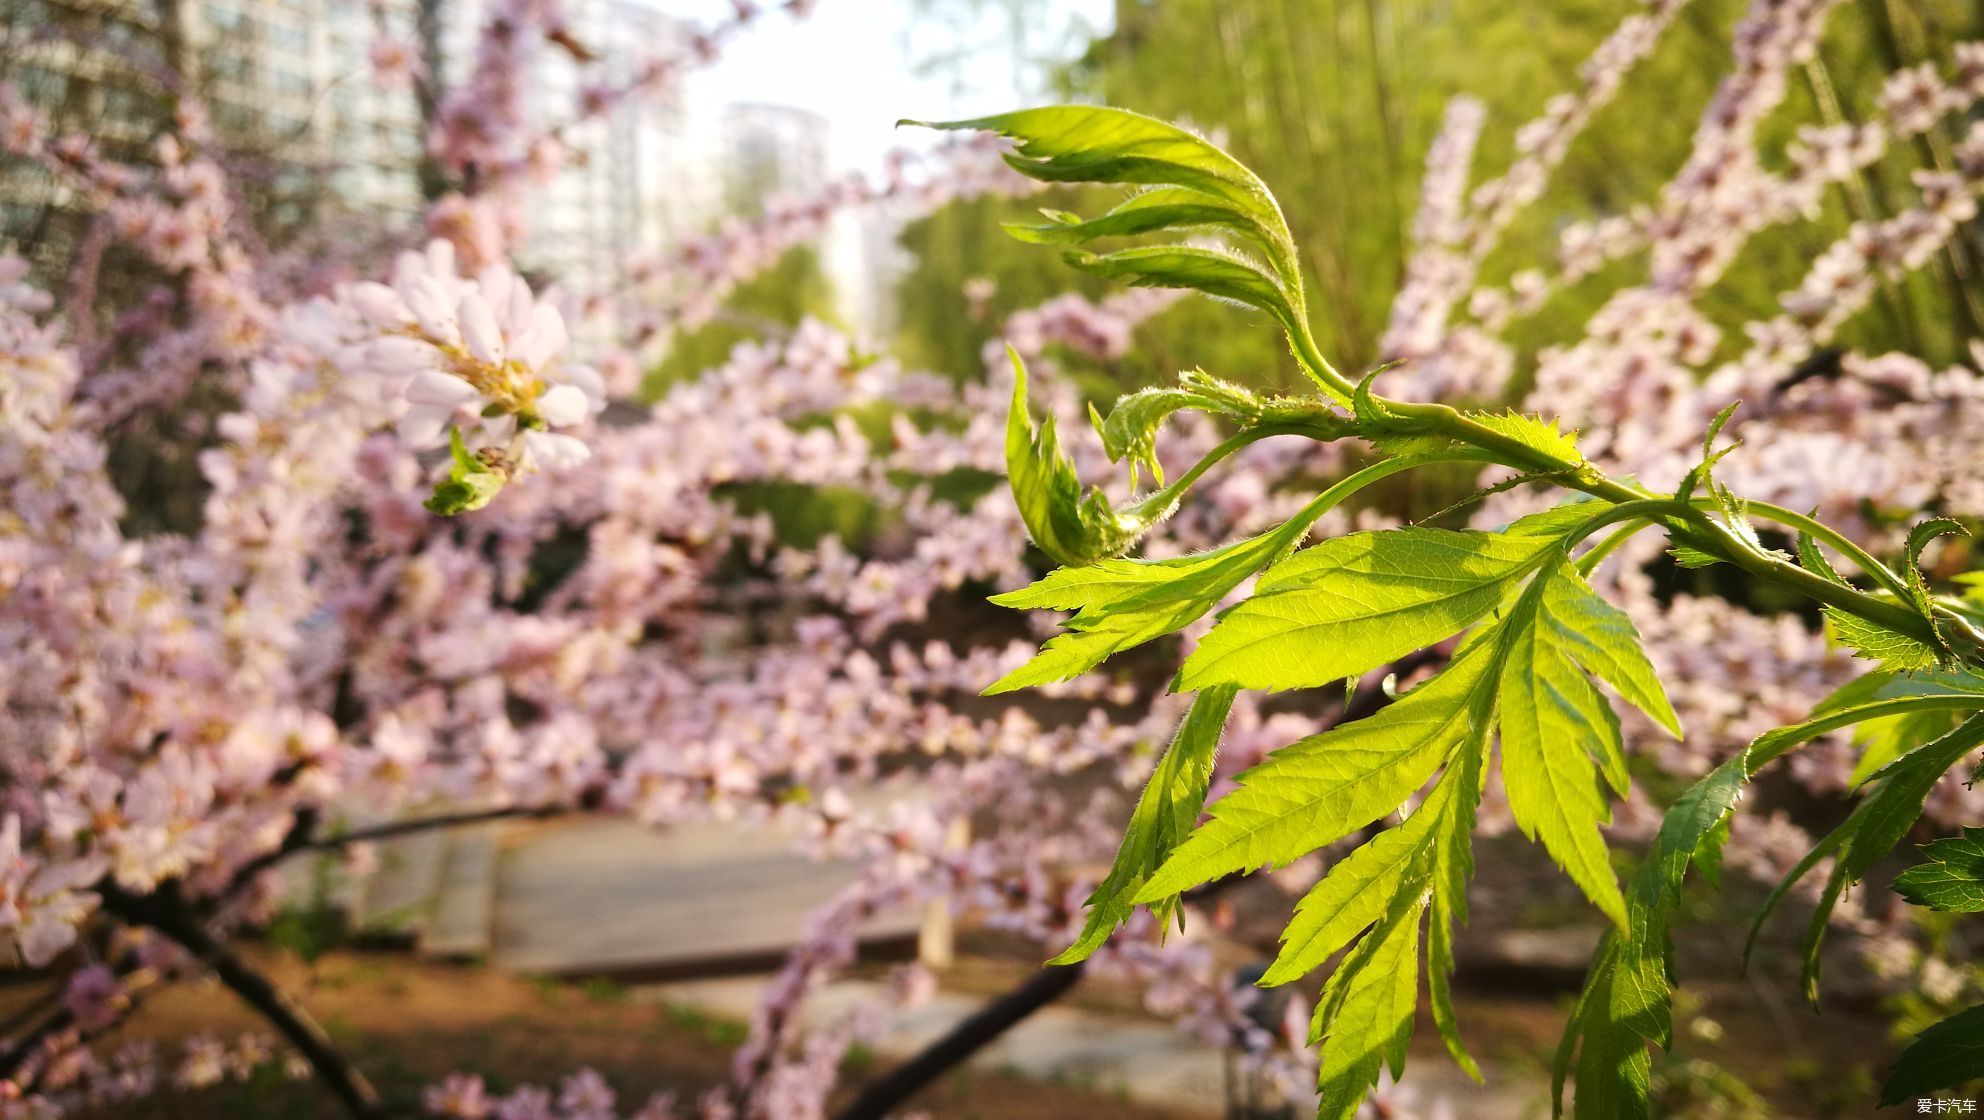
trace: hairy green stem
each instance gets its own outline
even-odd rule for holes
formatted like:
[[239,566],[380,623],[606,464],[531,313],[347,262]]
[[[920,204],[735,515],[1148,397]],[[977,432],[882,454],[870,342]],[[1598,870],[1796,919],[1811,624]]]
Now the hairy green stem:
[[[1490,453],[1498,463],[1518,469],[1563,474],[1564,485],[1622,505],[1650,502],[1672,503],[1651,514],[1671,536],[1753,576],[1789,589],[1808,599],[1836,608],[1935,648],[1944,648],[1945,639],[1932,620],[1899,602],[1832,581],[1795,564],[1754,548],[1722,524],[1687,507],[1696,517],[1683,518],[1678,509],[1686,503],[1660,497],[1642,488],[1607,477],[1588,463],[1563,459],[1473,421],[1449,405],[1400,402],[1373,397],[1382,408],[1410,422],[1414,430],[1443,436]],[[1820,523],[1772,505],[1767,515],[1774,521],[1788,514],[1794,524],[1823,527]],[[1984,649],[1968,648],[1958,651],[1965,660],[1984,665]],[[1821,539],[1838,547],[1844,536],[1827,529]],[[1853,558],[1867,555],[1856,547],[1846,554]],[[1885,569],[1875,562],[1875,579]]]
[[1746,499],[1746,509],[1766,520],[1798,530],[1834,548],[1870,577],[1896,595],[1906,598],[1910,593],[1906,583],[1888,567],[1838,531],[1811,517],[1774,504]]
[[1210,468],[1240,449],[1262,439],[1280,435],[1305,435],[1327,441],[1335,436],[1313,424],[1291,421],[1259,424],[1247,428],[1226,439],[1209,451],[1180,477],[1127,508],[1124,512],[1150,505],[1168,507],[1180,497]]
[[1589,577],[1606,558],[1651,523],[1643,521],[1622,525],[1577,560],[1577,568],[1581,574]]

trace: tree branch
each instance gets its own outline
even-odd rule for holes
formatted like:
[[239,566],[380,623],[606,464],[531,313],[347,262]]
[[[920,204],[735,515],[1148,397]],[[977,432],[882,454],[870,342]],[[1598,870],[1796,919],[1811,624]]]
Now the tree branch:
[[111,883],[101,891],[104,911],[130,924],[150,927],[181,945],[210,969],[219,980],[286,1037],[355,1120],[382,1120],[386,1116],[378,1095],[367,1079],[336,1047],[308,1011],[205,928],[180,896],[175,884],[167,884],[149,895],[132,894]]
[[299,814],[299,824],[306,827],[294,829],[278,848],[249,861],[236,871],[224,895],[232,895],[256,877],[292,855],[308,851],[337,851],[355,844],[395,838],[430,830],[460,827],[506,819],[545,818],[569,811],[563,806],[535,807],[510,806],[426,817],[402,819],[371,827],[356,829],[330,836],[310,836],[309,824],[315,820]]
[[947,1071],[958,1066],[1020,1022],[1072,989],[1085,976],[1086,961],[1067,965],[1047,966],[1017,987],[989,1003],[925,1049],[864,1088],[853,1102],[836,1115],[835,1120],[881,1120]]

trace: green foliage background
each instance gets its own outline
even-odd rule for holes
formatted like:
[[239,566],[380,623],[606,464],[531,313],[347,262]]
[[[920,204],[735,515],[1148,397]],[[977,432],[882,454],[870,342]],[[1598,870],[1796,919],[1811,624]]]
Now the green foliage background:
[[[1352,371],[1370,366],[1403,268],[1425,155],[1450,97],[1464,93],[1482,100],[1489,112],[1473,182],[1506,168],[1516,129],[1577,80],[1578,68],[1631,7],[1607,0],[1515,4],[1472,0],[1118,0],[1115,31],[1061,73],[1061,94],[1196,124],[1256,170],[1283,201],[1319,308],[1316,334],[1326,353]],[[1652,202],[1691,148],[1694,126],[1730,63],[1731,33],[1747,5],[1741,0],[1695,0],[1572,150],[1547,196],[1520,217],[1485,270],[1488,282],[1550,262],[1561,226]],[[962,202],[912,226],[903,240],[919,262],[902,286],[902,352],[907,360],[959,373],[976,371],[981,345],[1001,316],[1069,288],[1102,291],[1005,238],[998,225],[1068,199]],[[1948,56],[1948,44],[1984,34],[1984,8],[1969,0],[1851,0],[1831,16],[1824,52],[1800,76],[1765,131],[1765,151],[1779,151],[1800,125],[1833,121],[1826,90],[1847,120],[1866,119],[1881,77],[1903,64]],[[1293,387],[1296,371],[1269,331],[1235,329],[1232,310],[1189,299],[1143,330],[1136,355],[1104,373],[1119,388],[1150,384],[1193,364],[1262,387]],[[1984,255],[1974,234],[1958,252],[1884,297],[1840,342],[1855,348],[1909,350],[1937,363],[1959,360],[1978,331],[1976,302]],[[1728,326],[1767,313],[1854,216],[1836,197],[1821,218],[1760,237],[1702,306]],[[1574,337],[1607,292],[1645,273],[1641,256],[1618,264],[1561,295],[1510,335],[1525,353]],[[1912,198],[1908,172],[1947,153],[1901,149],[1867,178],[1863,198],[1876,216],[1892,213]],[[997,281],[991,316],[972,320],[960,287],[972,276]]]

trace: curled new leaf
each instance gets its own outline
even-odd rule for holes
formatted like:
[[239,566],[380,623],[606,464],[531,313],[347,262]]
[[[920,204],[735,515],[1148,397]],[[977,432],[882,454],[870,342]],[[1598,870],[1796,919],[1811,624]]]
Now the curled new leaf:
[[451,516],[480,509],[488,505],[507,483],[509,475],[500,464],[487,462],[467,450],[459,430],[450,427],[450,475],[437,484],[434,491],[424,504],[429,511],[444,516]]
[[1061,448],[1053,417],[1045,417],[1036,430],[1028,408],[1026,367],[1016,352],[1009,349],[1016,383],[1007,425],[1006,454],[1010,487],[1032,541],[1059,564],[1080,566],[1123,552],[1170,508],[1118,512],[1098,489],[1084,496],[1073,465]]
[[1156,435],[1166,419],[1179,410],[1191,409],[1219,415],[1238,421],[1243,430],[1275,425],[1325,441],[1337,439],[1352,432],[1350,420],[1321,401],[1306,398],[1264,397],[1198,370],[1181,372],[1177,386],[1148,388],[1118,399],[1105,419],[1095,418],[1095,425],[1109,458],[1145,468],[1161,486],[1164,474],[1156,454]]
[[[1226,152],[1194,133],[1140,114],[1107,107],[1064,105],[951,122],[902,122],[942,129],[982,129],[996,132],[1017,142],[1007,162],[1022,174],[1048,182],[1110,184],[1145,188],[1102,216],[1088,219],[1051,211],[1046,225],[1008,227],[1021,240],[1069,247],[1068,260],[1082,269],[1138,284],[1194,290],[1268,311],[1282,326],[1298,362],[1317,384],[1339,400],[1348,400],[1349,386],[1316,347],[1307,319],[1306,299],[1297,251],[1280,208],[1259,178]],[[1226,253],[1177,240],[1099,255],[1081,248],[1103,238],[1138,235],[1189,235],[1209,230],[1231,235],[1249,254]]]

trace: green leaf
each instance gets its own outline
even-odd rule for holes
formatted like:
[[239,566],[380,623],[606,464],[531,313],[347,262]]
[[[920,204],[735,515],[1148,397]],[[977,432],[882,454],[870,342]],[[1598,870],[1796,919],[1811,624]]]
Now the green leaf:
[[1841,586],[1848,586],[1847,581],[1841,576],[1819,548],[1814,538],[1808,533],[1801,530],[1796,537],[1796,547],[1801,566],[1828,581]]
[[425,508],[438,515],[451,516],[483,508],[488,505],[507,483],[509,474],[496,466],[484,462],[468,451],[458,429],[451,427],[449,431],[451,465],[450,476],[437,484],[433,493],[424,503]]
[[1150,246],[1100,255],[1077,250],[1064,254],[1064,259],[1073,267],[1105,278],[1126,279],[1134,286],[1194,290],[1268,312],[1292,334],[1303,329],[1297,298],[1273,277],[1242,256],[1222,250],[1190,246]]
[[1113,461],[1129,460],[1132,464],[1146,467],[1161,486],[1163,479],[1162,468],[1156,454],[1156,435],[1166,418],[1174,412],[1185,408],[1218,409],[1220,403],[1184,388],[1150,388],[1119,398],[1106,418],[1095,423],[1105,451]]
[[1094,668],[1111,655],[1174,631],[1198,619],[1248,577],[1286,549],[1299,534],[1286,527],[1188,557],[1160,561],[1108,560],[1087,568],[1059,569],[1031,587],[993,598],[1001,606],[1081,608],[1067,624],[1068,631],[1048,639],[1037,656],[986,689],[986,696],[1073,678]]
[[[1984,714],[1973,715],[1949,733],[1910,752],[1878,771],[1867,793],[1846,820],[1818,845],[1839,852],[1829,879],[1806,933],[1804,983],[1808,1000],[1817,1004],[1820,966],[1819,949],[1836,901],[1846,888],[1864,879],[1875,862],[1889,853],[1921,816],[1928,794],[1945,773],[1984,742]],[[1792,876],[1801,876],[1810,863],[1801,863]]]
[[1134,112],[1101,106],[1064,105],[1035,108],[974,119],[943,122],[901,121],[940,130],[991,130],[1018,142],[1010,163],[1025,175],[1047,181],[1181,186],[1225,201],[1285,236],[1286,224],[1262,182],[1239,161],[1206,140],[1183,129]]
[[1422,899],[1395,907],[1383,922],[1365,936],[1326,985],[1319,1003],[1312,1035],[1323,1044],[1318,1076],[1318,1120],[1351,1120],[1377,1080],[1381,1066],[1389,1066],[1395,1079],[1402,1074],[1417,1002],[1418,940],[1420,919],[1426,908]]
[[1184,243],[1147,246],[1099,256],[1076,249],[1066,255],[1073,265],[1107,276],[1124,276],[1141,285],[1186,288],[1268,310],[1280,321],[1300,365],[1327,392],[1341,399],[1348,387],[1317,349],[1309,327],[1299,259],[1283,215],[1263,183],[1241,163],[1211,143],[1183,129],[1135,113],[1105,107],[1063,105],[953,122],[902,122],[943,129],[988,129],[1017,141],[1017,150],[1006,159],[1020,173],[1048,182],[1084,182],[1158,188],[1131,197],[1104,216],[1086,221],[1071,215],[1049,214],[1050,224],[1015,230],[1023,240],[1081,245],[1103,237],[1222,229],[1262,253],[1266,267]]
[[1626,896],[1629,921],[1624,930],[1608,930],[1593,963],[1553,1069],[1553,1117],[1562,1115],[1562,1089],[1575,1052],[1576,1078],[1575,1114],[1581,1120],[1647,1120],[1651,1062],[1647,1045],[1667,1046],[1671,1040],[1671,980],[1668,970],[1670,923],[1688,866],[1719,834],[1755,763],[1754,747],[1727,761],[1687,790],[1666,813],[1649,854],[1634,875]]
[[1565,646],[1573,659],[1678,739],[1684,732],[1654,668],[1645,655],[1640,635],[1629,617],[1597,594],[1572,565],[1560,564],[1552,568],[1541,617],[1550,626],[1555,640]]
[[1922,521],[1911,528],[1906,541],[1904,575],[1918,610],[1927,616],[1932,611],[1931,594],[1920,567],[1920,557],[1930,543],[1943,536],[1970,536],[1970,530],[1961,522],[1949,517],[1936,517]]
[[[1555,567],[1532,583],[1505,624],[1508,634],[1499,690],[1503,780],[1514,819],[1528,837],[1539,841],[1601,911],[1622,928],[1628,919],[1600,826],[1610,823],[1610,810],[1587,744],[1592,732],[1610,728],[1610,708],[1573,661],[1565,645],[1552,639],[1557,625],[1541,618],[1546,589],[1566,577],[1577,579],[1567,560],[1560,559]],[[1600,740],[1618,762],[1623,782],[1623,760],[1615,730]]]
[[1224,683],[1267,689],[1312,687],[1366,672],[1402,655],[1448,638],[1485,616],[1557,546],[1550,537],[1415,528],[1349,534],[1323,541],[1264,572],[1253,596],[1229,610],[1181,667],[1177,688],[1187,691]]
[[1718,412],[1707,429],[1702,443],[1702,461],[1686,473],[1676,492],[1676,499],[1684,501],[1689,500],[1704,481],[1709,482],[1713,492],[1712,472],[1714,465],[1740,445],[1740,441],[1719,451],[1714,450],[1713,446],[1716,439],[1740,406],[1741,401],[1733,401]]
[[1893,672],[1933,669],[1941,662],[1938,650],[1915,639],[1869,622],[1857,616],[1828,605],[1822,608],[1831,636],[1836,642],[1853,650],[1857,656],[1877,662],[1884,671]]
[[[1088,913],[1084,928],[1075,943],[1049,963],[1070,964],[1088,958],[1132,914],[1132,896],[1193,827],[1202,811],[1213,768],[1218,742],[1237,689],[1211,689],[1195,697],[1171,744],[1135,806],[1110,872],[1087,900]],[[1161,920],[1168,922],[1176,897],[1152,903]]]
[[1139,902],[1162,898],[1230,873],[1290,862],[1392,812],[1420,788],[1470,730],[1470,702],[1494,658],[1478,646],[1459,655],[1444,671],[1372,716],[1345,724],[1278,749],[1238,778],[1238,788],[1212,804],[1211,817],[1163,864],[1138,896]]
[[1897,1059],[1883,1088],[1880,1104],[1887,1107],[1984,1078],[1984,1004],[1961,1011],[1921,1032],[1914,1041]]
[[1916,905],[1951,913],[1984,913],[1984,829],[1965,828],[1959,836],[1935,841],[1921,848],[1928,861],[1908,869],[1895,878],[1894,886],[1897,892]]
[[1504,412],[1466,412],[1465,416],[1484,427],[1516,440],[1528,447],[1557,459],[1565,460],[1573,464],[1582,463],[1584,459],[1575,442],[1575,433],[1564,433],[1556,420],[1544,420],[1541,416],[1520,413],[1512,409]]
[[1263,397],[1197,370],[1181,372],[1178,386],[1145,389],[1118,399],[1105,420],[1097,419],[1095,425],[1109,458],[1147,468],[1161,486],[1164,477],[1154,449],[1158,429],[1171,414],[1182,409],[1194,409],[1237,419],[1243,429],[1262,424],[1293,424],[1321,440],[1332,440],[1352,433],[1350,420],[1315,398]]
[[1450,774],[1437,783],[1425,802],[1403,822],[1354,850],[1334,866],[1297,904],[1293,918],[1281,935],[1282,949],[1259,982],[1263,986],[1276,986],[1298,979],[1321,966],[1393,908],[1395,899],[1421,896],[1432,886],[1437,848],[1451,822],[1449,814],[1456,797],[1455,788],[1466,783]]
[[1036,431],[1028,407],[1026,370],[1018,352],[1007,348],[1014,369],[1015,387],[1008,419],[1006,455],[1010,487],[1032,541],[1059,564],[1079,566],[1122,552],[1149,526],[1117,515],[1102,492],[1093,489],[1085,499],[1071,460],[1061,451],[1053,417],[1048,416]]
[[1103,237],[1128,236],[1169,230],[1222,229],[1245,238],[1263,251],[1281,282],[1293,288],[1300,285],[1292,247],[1264,215],[1192,188],[1160,187],[1135,194],[1101,217],[1082,221],[1078,216],[1044,211],[1051,220],[1047,225],[1006,224],[1003,229],[1017,240],[1035,244],[1058,245],[1083,245]]
[[1427,958],[1430,1002],[1436,1028],[1455,1063],[1477,1083],[1483,1081],[1482,1073],[1461,1039],[1448,981],[1455,968],[1454,929],[1468,921],[1466,885],[1473,871],[1471,844],[1486,752],[1484,744],[1477,742],[1464,751],[1443,781],[1460,783],[1435,841],[1433,886],[1430,907]]

